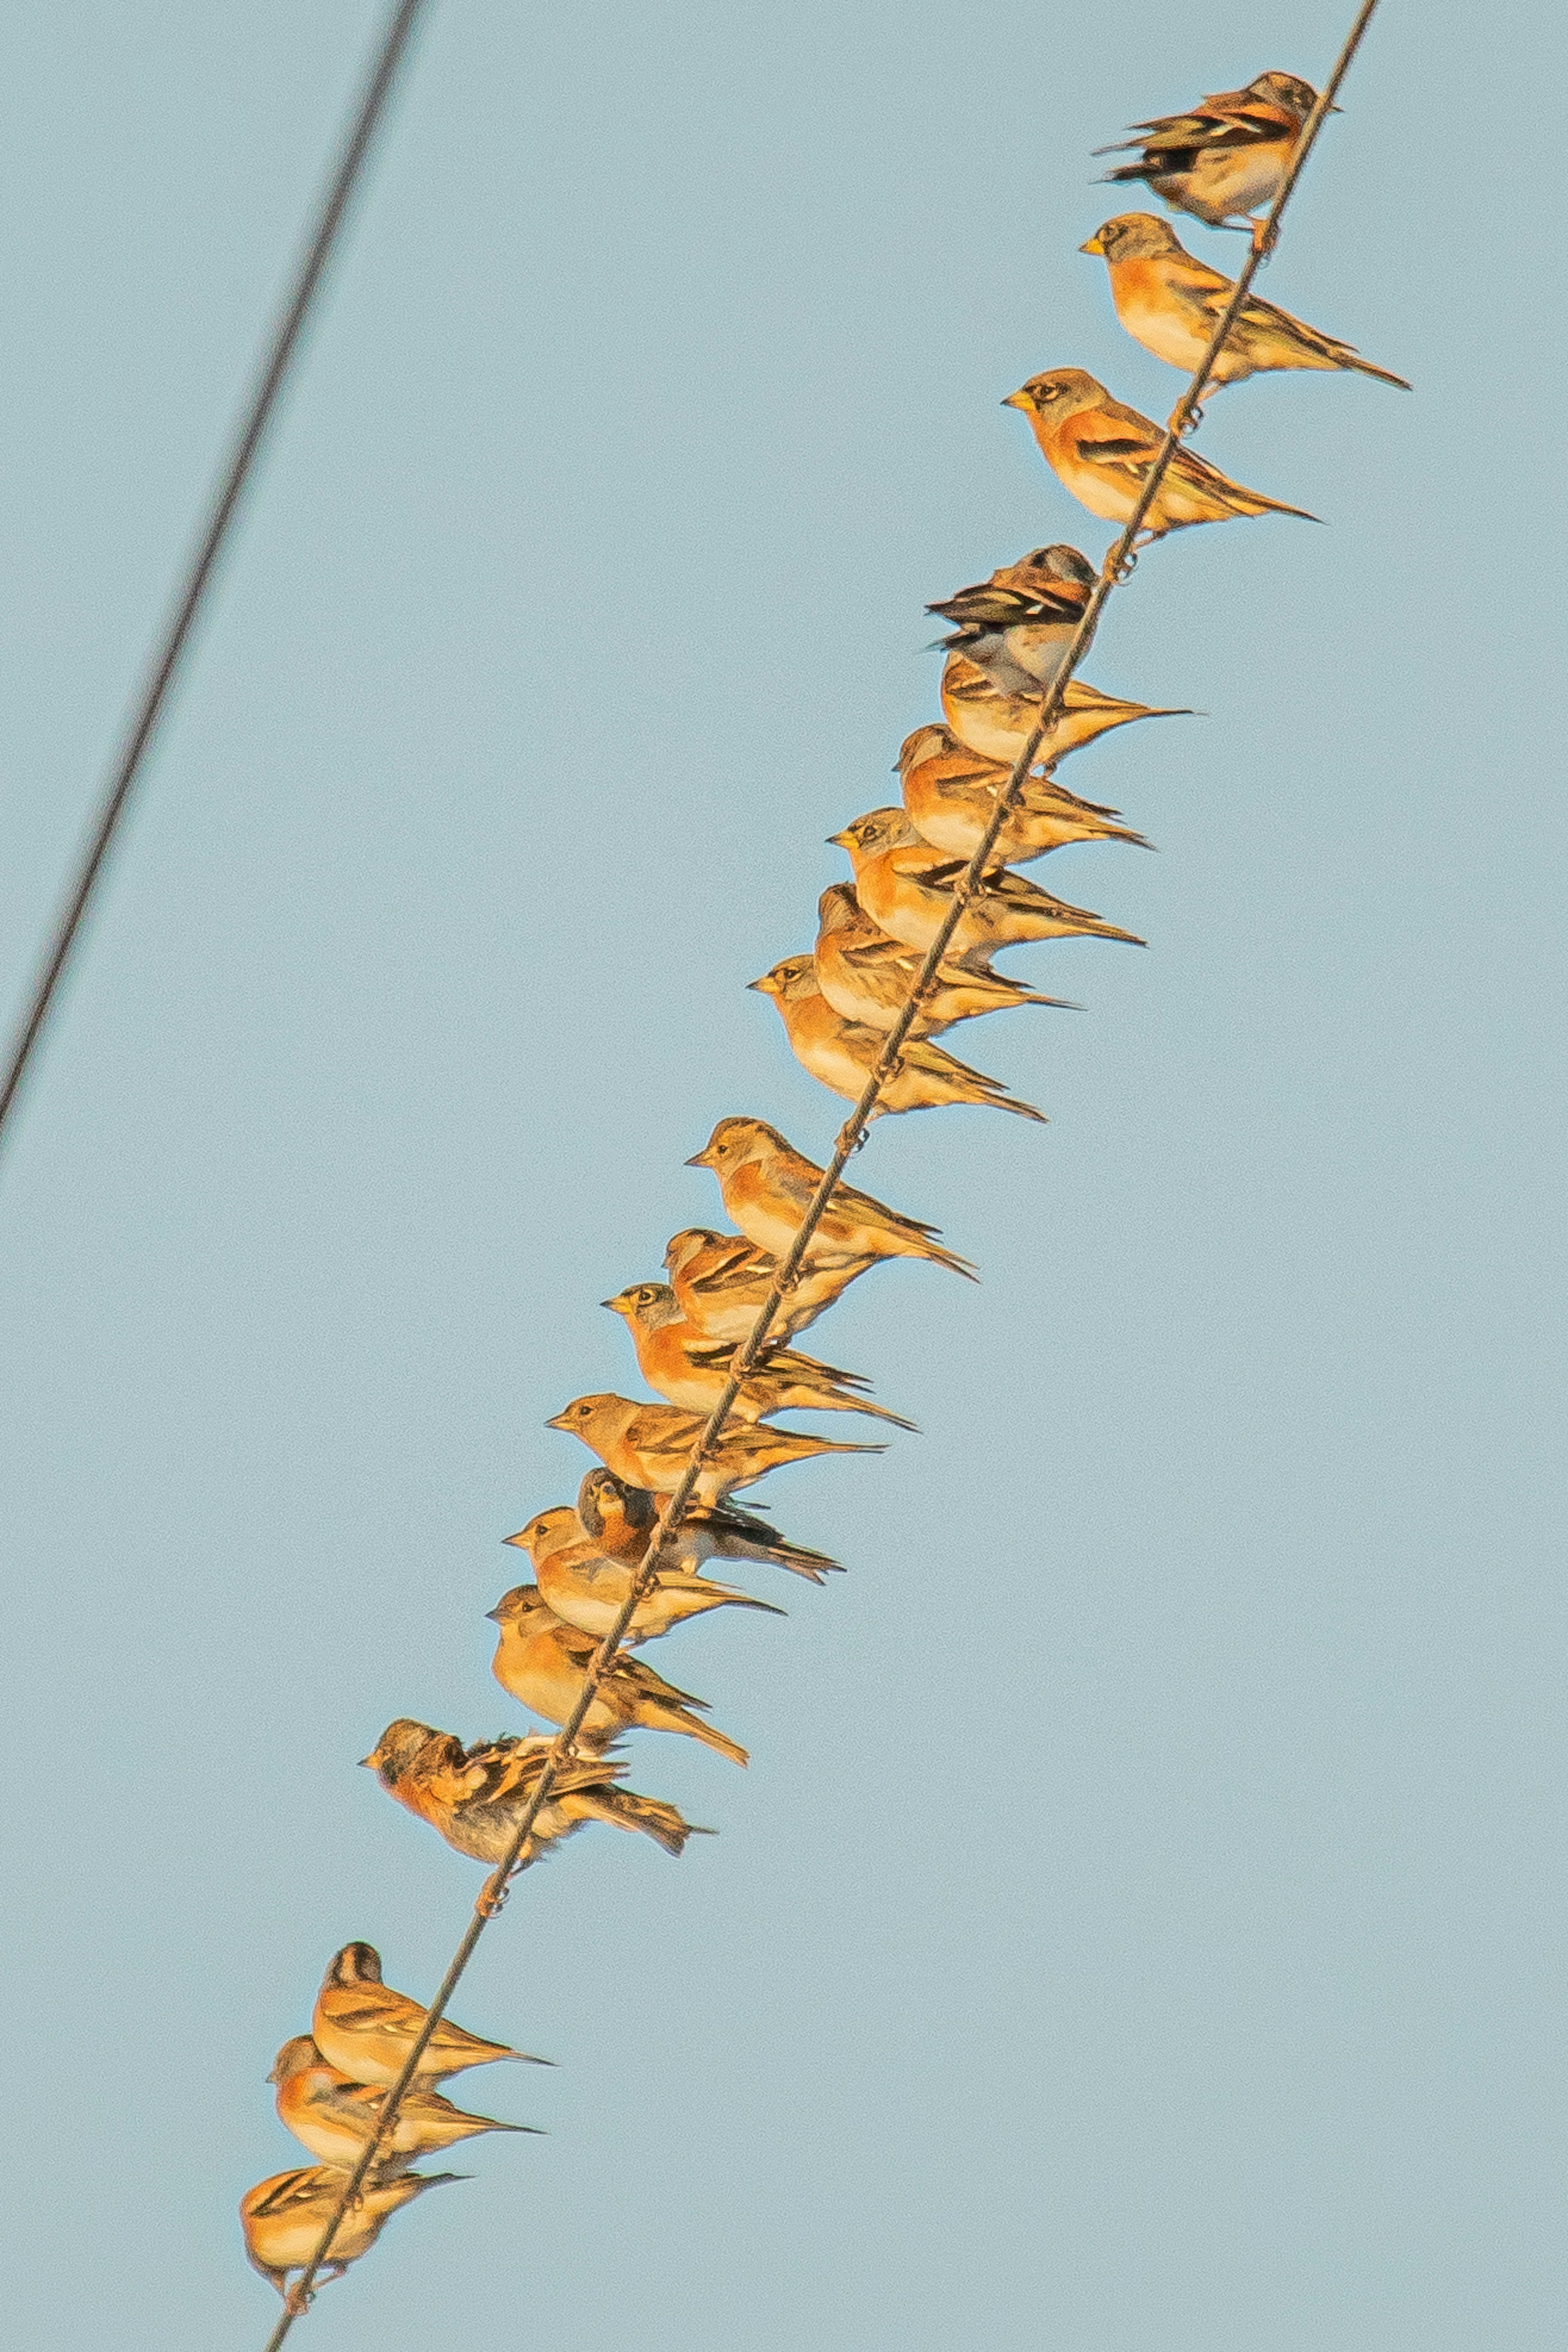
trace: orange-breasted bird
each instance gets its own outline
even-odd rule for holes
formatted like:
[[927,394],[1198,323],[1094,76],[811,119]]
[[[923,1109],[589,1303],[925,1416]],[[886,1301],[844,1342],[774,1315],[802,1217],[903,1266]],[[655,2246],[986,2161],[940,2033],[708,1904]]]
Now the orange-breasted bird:
[[[435,1829],[455,1850],[493,1868],[502,1862],[534,1793],[553,1744],[552,1738],[504,1738],[465,1748],[454,1736],[407,1718],[388,1726],[363,1763],[375,1770],[387,1793]],[[649,1835],[669,1853],[679,1855],[693,1829],[674,1807],[618,1786],[625,1765],[603,1756],[575,1757],[557,1765],[552,1787],[521,1848],[517,1867],[527,1867],[550,1845],[594,1821]]]
[[[358,2084],[324,2060],[311,2036],[296,2036],[282,2046],[267,2080],[277,2086],[276,2105],[279,2119],[320,2163],[350,2171],[357,2165],[379,2122],[386,2086]],[[378,2182],[397,2177],[424,2157],[444,2151],[466,2138],[489,2132],[529,2133],[534,2128],[466,2113],[434,2090],[409,2085],[378,2151],[371,2178]]]
[[[905,813],[920,835],[934,846],[966,859],[973,854],[1011,778],[1011,763],[984,758],[961,741],[944,726],[926,725],[906,737],[898,762]],[[1085,841],[1115,840],[1147,848],[1144,837],[1122,824],[1118,810],[1082,800],[1055,781],[1029,773],[993,847],[996,863],[1011,866],[1031,862],[1057,848]]]
[[[864,1024],[879,1033],[891,1029],[923,965],[923,956],[887,935],[866,915],[851,885],[838,884],[825,889],[818,900],[819,929],[813,958],[823,996],[845,1020]],[[912,1033],[916,1036],[939,1034],[960,1022],[991,1013],[1031,1005],[1063,1007],[1065,1002],[1032,992],[987,967],[977,971],[945,962]]]
[[[777,1004],[793,1053],[809,1074],[844,1099],[858,1101],[887,1044],[886,1031],[844,1018],[821,991],[813,955],[785,959],[751,986],[770,995]],[[927,1040],[910,1036],[902,1048],[899,1061],[868,1118],[942,1107],[991,1107],[1044,1122],[1045,1114],[1009,1095],[1000,1082],[976,1071]]]
[[[717,1123],[707,1145],[686,1164],[710,1169],[718,1180],[728,1214],[751,1242],[782,1258],[791,1248],[825,1172],[795,1149],[766,1121],[731,1115]],[[851,1187],[840,1186],[830,1199],[813,1236],[806,1262],[817,1252],[926,1258],[973,1280],[979,1277],[968,1263],[935,1242],[935,1228],[903,1215]]]
[[[688,1229],[671,1237],[663,1260],[677,1298],[686,1317],[713,1339],[736,1346],[747,1339],[773,1286],[778,1261],[741,1236],[702,1229]],[[782,1341],[796,1337],[840,1297],[852,1282],[879,1260],[866,1255],[820,1258],[814,1254],[778,1310],[771,1328]]]
[[962,590],[925,609],[958,624],[953,635],[941,641],[942,647],[971,658],[1004,693],[1038,694],[1049,688],[1060,672],[1096,582],[1096,572],[1079,551],[1062,543],[1033,550],[1016,562],[995,570],[987,581]]
[[[513,1587],[488,1614],[500,1629],[491,1671],[502,1688],[535,1715],[559,1727],[566,1722],[578,1703],[584,1676],[600,1643],[598,1638],[558,1619],[534,1584]],[[577,1738],[586,1746],[605,1745],[630,1727],[686,1734],[743,1767],[748,1761],[747,1750],[700,1718],[708,1704],[669,1684],[641,1661],[618,1654],[599,1684]]]
[[[650,1283],[634,1285],[602,1304],[622,1317],[630,1330],[642,1375],[662,1398],[684,1411],[706,1415],[715,1408],[727,1383],[734,1349],[715,1342],[687,1320],[669,1285]],[[868,1385],[862,1378],[779,1346],[750,1374],[731,1409],[735,1419],[754,1423],[786,1410],[855,1411],[907,1429],[914,1425],[855,1392]]]
[[1288,73],[1268,70],[1240,89],[1205,96],[1185,112],[1134,125],[1134,137],[1094,152],[1100,155],[1139,149],[1139,161],[1115,168],[1103,176],[1111,184],[1146,183],[1174,209],[1187,212],[1212,226],[1246,224],[1256,246],[1264,242],[1264,216],[1278,194],[1318,95],[1308,82]]
[[[575,1535],[571,1541],[550,1543],[553,1529],[540,1526],[553,1515],[542,1514],[505,1541],[529,1552],[541,1594],[561,1621],[601,1640],[610,1632],[629,1597],[638,1561],[607,1553],[595,1539],[584,1534],[574,1512]],[[772,1605],[679,1567],[658,1569],[653,1586],[640,1600],[624,1639],[629,1647],[658,1637],[688,1620],[728,1604],[781,1613]]]
[[[241,2200],[239,2213],[247,2258],[253,2267],[275,2287],[290,2311],[302,2312],[308,2300],[289,2285],[289,2272],[305,2270],[313,2260],[322,2232],[336,2212],[344,2187],[344,2173],[335,2167],[315,2166],[279,2173],[254,2186]],[[455,2173],[426,2175],[409,2172],[374,2184],[369,2179],[334,2231],[331,2256],[317,2273],[317,2285],[341,2277],[351,2263],[371,2250],[389,2217],[431,2187],[466,2178]]]
[[[901,807],[886,807],[867,814],[830,839],[849,854],[859,903],[883,930],[921,953],[929,950],[947,914],[955,887],[968,864],[924,842]],[[1008,945],[1063,937],[1100,937],[1133,944],[1144,943],[1097,915],[1057,899],[1000,864],[987,871],[953,932],[951,952],[960,963],[977,954],[983,958]]]
[[[422,2004],[384,1984],[379,1953],[368,1944],[358,1940],[342,1948],[331,1961],[314,2006],[310,2034],[325,2060],[354,2082],[385,2087],[396,2083],[427,2013]],[[553,2063],[479,2037],[443,2016],[424,2053],[414,2080],[416,2086],[428,2089],[465,2068],[506,2060],[542,2065]]]
[[[985,758],[1014,766],[1041,718],[1042,697],[1004,695],[980,667],[956,652],[944,663],[940,693],[947,725],[960,743]],[[1062,709],[1034,753],[1030,772],[1053,770],[1061,759],[1108,732],[1143,719],[1193,714],[1176,709],[1158,709],[1107,696],[1075,677],[1068,681]]]
[[[574,1400],[544,1424],[581,1438],[621,1480],[659,1493],[671,1493],[679,1486],[704,1426],[704,1418],[665,1404],[642,1404],[612,1393],[602,1392]],[[731,1421],[721,1432],[712,1457],[700,1475],[696,1491],[699,1501],[721,1503],[732,1492],[756,1482],[773,1468],[826,1454],[880,1453],[884,1446],[824,1439],[767,1424],[745,1424]]]

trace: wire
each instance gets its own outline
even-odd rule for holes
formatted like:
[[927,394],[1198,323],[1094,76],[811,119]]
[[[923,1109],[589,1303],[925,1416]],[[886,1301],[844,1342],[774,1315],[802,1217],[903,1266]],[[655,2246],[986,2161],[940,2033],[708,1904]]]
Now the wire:
[[18,1029],[0,1094],[0,1139],[40,1037],[104,863],[164,709],[222,548],[257,457],[424,0],[400,0],[390,18],[286,305],[277,324],[249,407],[212,503],[182,590],[154,656],[72,892],[58,923],[26,1013]]
[[576,1706],[552,1744],[507,1853],[492,1873],[396,2081],[382,2103],[375,2126],[309,2263],[292,2289],[264,2352],[278,2352],[304,2308],[339,2227],[357,2198],[426,2048],[484,1930],[501,1906],[531,1832],[631,1622],[678,1535],[701,1475],[745,1380],[767,1350],[768,1336],[852,1155],[864,1140],[869,1120],[974,890],[1045,736],[1059,713],[1068,680],[1088,649],[1108,597],[1128,576],[1135,541],[1185,428],[1194,418],[1211,368],[1272,245],[1290,194],[1379,3],[1364,0],[1329,79],[1307,121],[1295,155],[1186,394],[1178,405],[1131,515],[1107,557],[1057,678],[1042,702],[1040,718],[1013,766],[1008,781],[860,1097],[840,1130],[833,1154],[749,1335],[735,1351],[728,1377],[635,1577],[626,1602],[590,1663]]

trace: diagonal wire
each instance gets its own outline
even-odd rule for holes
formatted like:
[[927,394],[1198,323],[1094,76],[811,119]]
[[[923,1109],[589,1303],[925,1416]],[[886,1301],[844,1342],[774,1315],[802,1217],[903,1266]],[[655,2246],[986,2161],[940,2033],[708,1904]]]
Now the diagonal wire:
[[310,2263],[291,2291],[264,2352],[277,2352],[308,2304],[338,2229],[355,2200],[482,1933],[500,1909],[558,1769],[568,1761],[600,1682],[612,1666],[637,1607],[668,1559],[735,1400],[746,1379],[767,1352],[772,1326],[805,1259],[810,1243],[867,1129],[962,918],[990,864],[996,842],[1046,735],[1060,712],[1068,682],[1090,645],[1108,597],[1130,574],[1137,537],[1184,433],[1195,419],[1212,367],[1245,302],[1310,153],[1379,3],[1364,0],[1327,82],[1310,116],[1258,241],[1247,260],[1190,386],[1175,411],[1132,512],[1107,557],[1063,663],[977,845],[888,1040],[836,1142],[835,1150],[748,1338],[736,1349],[728,1377],[635,1577],[626,1601],[585,1672],[578,1702],[552,1744],[506,1854],[489,1878],[398,2077],[381,2105],[374,2132],[345,2185]]
[[270,419],[424,0],[399,0],[389,19],[289,294],[279,319],[248,409],[213,499],[179,595],[154,655],[69,898],[58,920],[0,1087],[0,1139],[39,1040],[110,845],[144,761]]

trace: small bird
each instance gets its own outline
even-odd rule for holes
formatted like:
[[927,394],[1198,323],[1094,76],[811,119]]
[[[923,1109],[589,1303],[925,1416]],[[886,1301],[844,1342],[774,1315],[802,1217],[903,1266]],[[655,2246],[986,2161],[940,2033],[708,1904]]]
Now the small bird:
[[[824,997],[846,1021],[864,1024],[879,1033],[891,1029],[922,967],[924,957],[882,932],[863,911],[852,886],[837,884],[822,892],[818,901],[819,930],[814,952],[816,977]],[[911,1034],[917,1037],[939,1034],[959,1023],[989,1013],[1032,1005],[1066,1007],[1066,1003],[1026,989],[987,967],[976,971],[945,962]]]
[[1064,543],[1035,549],[1016,562],[994,571],[987,582],[960,591],[944,601],[928,604],[925,610],[959,624],[953,635],[940,643],[973,661],[1004,694],[1039,694],[1050,688],[1061,670],[1098,577],[1081,552]]
[[[854,869],[857,895],[863,908],[883,930],[922,954],[931,948],[950,908],[953,891],[968,864],[924,842],[901,807],[886,807],[868,814],[829,839],[847,851]],[[983,958],[1008,945],[1060,937],[1094,936],[1141,945],[1144,942],[1096,915],[1053,898],[1000,864],[987,871],[952,937],[952,953],[961,963],[977,953]]]
[[[343,2171],[336,2167],[314,2166],[274,2175],[248,2190],[238,2207],[248,2261],[284,2299],[286,2308],[298,2316],[310,2300],[287,2283],[289,2271],[305,2271],[313,2260],[323,2231],[335,2214],[346,2182]],[[389,2217],[431,2187],[466,2178],[453,2173],[426,2175],[409,2172],[374,2184],[368,2179],[333,2232],[331,2255],[316,2273],[317,2285],[340,2278],[351,2264],[370,2250]]]
[[[747,1339],[773,1288],[778,1261],[742,1238],[703,1229],[688,1229],[671,1237],[663,1260],[685,1317],[715,1339],[736,1345]],[[783,1341],[797,1336],[839,1298],[853,1281],[879,1261],[868,1255],[818,1258],[815,1253],[776,1312],[771,1329]]]
[[1103,175],[1109,184],[1146,183],[1173,209],[1185,211],[1212,226],[1247,226],[1258,248],[1266,243],[1265,215],[1278,195],[1318,96],[1310,84],[1292,75],[1270,70],[1240,89],[1206,96],[1186,112],[1132,126],[1137,136],[1094,152],[1100,155],[1141,149],[1139,162],[1121,166]]
[[[545,1604],[565,1623],[601,1640],[612,1630],[629,1596],[638,1562],[610,1555],[580,1528],[574,1539],[544,1550],[536,1542],[537,1518],[504,1541],[529,1552]],[[624,1638],[630,1647],[662,1635],[681,1622],[729,1604],[781,1613],[770,1604],[679,1568],[659,1569],[652,1588],[640,1601]]]
[[[437,1831],[456,1851],[494,1868],[505,1860],[554,1746],[552,1737],[508,1738],[464,1748],[455,1737],[408,1718],[388,1725],[363,1764],[375,1770],[387,1793]],[[551,1789],[529,1831],[515,1866],[527,1868],[548,1845],[566,1838],[592,1820],[649,1835],[669,1853],[679,1856],[693,1829],[674,1807],[618,1786],[625,1766],[600,1755],[556,1762]]]
[[[710,1169],[719,1181],[726,1211],[749,1241],[782,1258],[788,1254],[825,1172],[788,1144],[776,1129],[759,1119],[731,1116],[718,1122],[706,1146],[685,1164]],[[831,1198],[816,1227],[807,1255],[808,1265],[817,1252],[925,1258],[972,1279],[979,1279],[973,1265],[935,1242],[936,1228],[905,1216],[851,1187],[840,1186]]]
[[[887,1044],[886,1031],[845,1019],[821,992],[812,955],[785,959],[751,986],[771,995],[777,1004],[793,1053],[810,1075],[846,1100],[858,1101]],[[941,1107],[968,1106],[998,1108],[1045,1123],[1045,1114],[1009,1096],[1001,1083],[968,1066],[929,1042],[910,1036],[868,1118]]]
[[[388,2087],[398,2079],[427,2012],[420,2003],[384,1984],[379,1953],[365,1942],[353,1942],[342,1948],[331,1960],[314,2005],[310,2034],[326,2062],[355,2083]],[[554,2063],[477,2036],[442,2017],[423,2053],[413,2084],[426,2090],[465,2068],[506,2060],[540,2065]]]
[[[817,1583],[841,1565],[825,1554],[786,1543],[767,1522],[730,1504],[710,1506],[689,1502],[664,1565],[689,1570],[712,1558],[758,1561],[788,1569]],[[602,1465],[587,1473],[581,1483],[575,1509],[579,1528],[605,1557],[640,1565],[651,1537],[661,1541],[670,1496],[629,1486]]]
[[[734,1349],[715,1342],[686,1319],[669,1285],[647,1283],[633,1286],[601,1304],[623,1318],[631,1334],[642,1375],[662,1398],[682,1410],[705,1415],[714,1411],[727,1384]],[[784,1410],[855,1411],[909,1430],[914,1425],[852,1391],[868,1385],[862,1378],[782,1347],[770,1349],[765,1360],[751,1372],[731,1409],[735,1419],[753,1423]]]
[[[704,1418],[664,1404],[644,1405],[609,1392],[576,1398],[544,1425],[579,1436],[621,1480],[659,1493],[671,1493],[679,1485],[704,1426]],[[753,1484],[773,1468],[823,1454],[879,1453],[886,1447],[833,1441],[767,1425],[730,1423],[721,1430],[711,1458],[700,1475],[695,1492],[702,1503],[722,1502],[736,1489]]]
[[[1149,213],[1133,213],[1108,220],[1079,250],[1104,257],[1118,320],[1135,341],[1190,377],[1197,371],[1235,289],[1233,282],[1187,252],[1166,222]],[[1306,324],[1262,298],[1249,294],[1231,326],[1200,395],[1261,372],[1300,369],[1356,371],[1407,391],[1407,381],[1361,358],[1354,348]]]
[[[597,1638],[557,1618],[534,1584],[513,1587],[488,1614],[501,1629],[491,1671],[502,1688],[534,1714],[557,1726],[564,1725],[578,1703],[584,1675],[600,1644]],[[743,1767],[749,1760],[746,1749],[700,1718],[707,1704],[665,1681],[643,1662],[617,1655],[601,1681],[577,1737],[586,1745],[604,1745],[631,1727],[685,1733]]]
[[[351,2171],[358,2163],[379,2122],[386,2087],[355,2083],[324,2060],[311,2036],[298,2036],[284,2044],[267,2080],[277,2086],[276,2109],[282,2123],[321,2163]],[[534,2128],[465,2113],[436,2091],[411,2087],[405,2093],[396,2116],[378,2151],[371,2177],[377,2181],[395,2178],[426,2155],[443,2152],[461,2140],[490,2131],[526,2133]]]
[[[941,697],[947,725],[960,743],[986,759],[1004,763],[1011,771],[1041,717],[1041,696],[1004,696],[982,669],[961,654],[949,655],[941,681]],[[1192,713],[1154,708],[1106,696],[1075,677],[1068,681],[1061,710],[1032,755],[1031,770],[1052,771],[1063,757],[1110,731],[1142,719]]]
[[[1037,374],[1002,404],[1023,412],[1042,454],[1068,491],[1098,517],[1126,524],[1166,438],[1164,431],[1136,410],[1113,398],[1099,382],[1082,369],[1066,368]],[[1316,521],[1321,519],[1237,484],[1185,446],[1174,447],[1163,478],[1140,528],[1149,541],[1192,525],[1273,512]]]
[[[920,835],[936,847],[967,859],[973,854],[1011,778],[1012,763],[984,758],[959,740],[947,728],[928,724],[906,738],[898,761],[905,812]],[[1054,781],[1029,773],[993,848],[997,863],[1012,866],[1030,862],[1062,845],[1094,840],[1116,840],[1148,848],[1143,836],[1121,824],[1117,810],[1080,799]],[[822,940],[817,946],[819,971],[823,964]],[[1030,998],[1021,992],[1020,1001],[1050,1002]],[[833,893],[824,893],[820,909]]]
[[682,1567],[696,1568],[711,1559],[758,1562],[788,1570],[817,1584],[825,1582],[828,1572],[842,1572],[842,1564],[819,1551],[787,1543],[767,1521],[728,1505],[718,1507],[690,1505],[675,1537],[676,1557]]

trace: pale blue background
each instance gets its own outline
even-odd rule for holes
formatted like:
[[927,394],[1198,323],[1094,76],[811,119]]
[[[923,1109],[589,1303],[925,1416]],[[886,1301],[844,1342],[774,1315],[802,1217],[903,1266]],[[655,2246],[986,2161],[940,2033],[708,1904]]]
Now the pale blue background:
[[[1330,527],[1277,520],[1194,533],[1152,553],[1113,607],[1089,674],[1209,715],[1128,735],[1073,763],[1160,843],[1160,856],[1068,851],[1035,870],[1135,929],[1147,954],[1089,945],[1014,958],[1087,1013],[992,1022],[959,1042],[1052,1115],[1048,1130],[984,1113],[886,1123],[856,1174],[983,1263],[972,1290],[934,1270],[867,1282],[824,1349],[924,1428],[882,1459],[775,1478],[756,1498],[853,1571],[822,1592],[755,1571],[789,1622],[747,1618],[684,1633],[658,1660],[755,1749],[742,1776],[687,1743],[646,1739],[638,1783],[721,1829],[680,1863],[595,1831],[524,1883],[456,2013],[556,2057],[553,2075],[469,2077],[475,2102],[552,2136],[480,2145],[468,2185],[430,2200],[324,2300],[299,2340],[320,2351],[549,2344],[563,2352],[1547,2352],[1564,2331],[1561,95],[1560,11],[1387,5],[1313,165],[1268,290],[1408,376],[1275,379],[1225,395],[1202,446]],[[1294,1],[615,11],[437,0],[208,621],[0,1171],[7,1501],[6,2311],[15,2340],[36,2347],[258,2346],[277,2306],[240,2260],[233,2206],[247,2183],[296,2160],[261,2079],[342,1940],[382,1945],[394,1982],[433,1987],[479,1877],[355,1771],[383,1723],[409,1713],[490,1736],[523,1719],[489,1681],[483,1612],[519,1571],[500,1537],[564,1497],[587,1458],[541,1425],[576,1391],[632,1384],[623,1335],[594,1303],[656,1268],[666,1234],[716,1220],[710,1180],[680,1166],[720,1113],[754,1110],[820,1157],[838,1111],[784,1055],[775,1018],[742,983],[810,939],[824,840],[888,793],[901,735],[935,710],[923,605],[1037,541],[1108,535],[1064,498],[999,400],[1031,371],[1080,361],[1162,415],[1179,380],[1120,336],[1098,265],[1072,250],[1110,208],[1088,158],[1121,124],[1277,64],[1321,78],[1350,13]],[[5,228],[6,1004],[18,1001],[381,11],[349,0],[69,0],[12,7]]]

